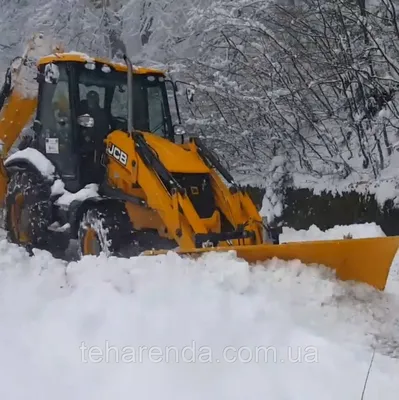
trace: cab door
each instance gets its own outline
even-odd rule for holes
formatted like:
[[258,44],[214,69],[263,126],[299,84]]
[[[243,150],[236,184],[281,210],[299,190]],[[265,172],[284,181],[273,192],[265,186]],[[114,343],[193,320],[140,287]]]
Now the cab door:
[[79,189],[78,180],[78,156],[75,151],[75,135],[76,119],[73,112],[72,100],[70,95],[73,69],[69,67],[68,63],[61,63],[57,64],[49,64],[45,66],[44,74],[45,78],[39,85],[39,99],[37,116],[40,126],[40,132],[37,138],[38,148],[48,159],[54,163],[58,172],[66,185],[66,189],[74,192]]

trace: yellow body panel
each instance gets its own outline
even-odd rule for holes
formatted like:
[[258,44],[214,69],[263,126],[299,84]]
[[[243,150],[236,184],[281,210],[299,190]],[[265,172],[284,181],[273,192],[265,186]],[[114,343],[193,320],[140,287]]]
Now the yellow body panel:
[[[131,195],[137,195],[145,200],[150,208],[156,211],[159,216],[159,232],[167,230],[169,238],[174,239],[181,248],[191,248],[195,245],[194,238],[195,233],[221,233],[221,217],[218,210],[209,218],[201,220],[188,197],[178,193],[170,196],[163,184],[152,170],[146,167],[144,163],[135,151],[134,142],[124,131],[113,131],[106,140],[107,147],[113,144],[123,151],[128,155],[127,164],[123,165],[114,158],[109,157],[108,166],[108,179],[111,186],[118,188]],[[165,139],[144,132],[144,137],[169,172],[190,173],[208,173],[212,175],[217,173],[210,170],[200,158],[194,145],[186,149]],[[216,193],[217,207],[223,208],[228,197],[232,197],[230,202],[232,209],[229,219],[234,227],[252,219],[260,222],[260,217],[255,207],[249,211],[245,208],[245,203],[240,203],[240,199],[229,194],[227,188],[220,183],[220,187],[212,185]],[[145,217],[148,211],[141,207],[135,205],[134,212],[129,213],[133,226],[152,227],[154,223],[152,218],[151,224],[145,224]],[[257,238],[259,243],[263,240],[260,236],[261,228],[259,224],[255,227],[250,224],[247,228],[254,228],[258,233]],[[137,194],[137,186],[141,188]],[[249,244],[254,242],[246,240]],[[222,193],[222,189],[227,191]],[[140,196],[141,192],[145,196]]]
[[[75,52],[63,52],[53,54],[43,57],[39,60],[38,65],[60,62],[80,62],[84,63],[93,61],[105,64],[113,68],[117,71],[123,72],[127,73],[127,67],[125,64],[113,62],[107,59],[95,57],[90,57],[83,53]],[[160,74],[164,76],[165,72],[161,70],[143,67],[136,67],[134,70],[134,74]]]
[[3,108],[4,112],[0,114],[0,123],[1,137],[3,138],[4,146],[3,151],[6,155],[27,123],[31,118],[37,107],[37,98],[25,98],[16,92],[10,98],[7,107]]
[[[163,235],[175,240],[183,248],[190,248],[194,246],[194,233],[220,232],[220,218],[216,213],[209,219],[201,220],[195,210],[191,202],[187,198],[178,193],[170,195],[155,173],[149,168],[145,164],[136,152],[132,138],[123,131],[114,131],[107,138],[105,142],[107,147],[112,144],[116,146],[128,155],[126,166],[122,164],[112,157],[108,158],[107,170],[108,182],[111,186],[122,190],[126,193],[135,196],[142,194],[150,209],[156,212],[159,219],[157,228],[159,232],[168,232]],[[148,134],[143,134],[164,165],[171,171],[178,166],[179,160],[183,159],[179,172],[193,173],[210,171],[205,164],[201,162],[196,153],[191,153],[163,138]],[[129,213],[133,226],[140,226],[144,228],[154,228],[154,216],[146,225],[145,221],[148,214],[148,209],[138,206],[129,206]],[[138,194],[137,186],[141,189]]]
[[139,230],[152,229],[157,230],[160,236],[163,237],[172,239],[173,238],[167,234],[167,228],[157,212],[151,209],[146,208],[138,205],[127,202],[126,207],[129,217],[135,230]]
[[161,161],[170,172],[187,173],[209,173],[210,169],[203,162],[196,152],[186,150],[180,145],[173,143],[166,139],[156,135],[147,133],[143,133],[147,142],[154,150],[158,155]]

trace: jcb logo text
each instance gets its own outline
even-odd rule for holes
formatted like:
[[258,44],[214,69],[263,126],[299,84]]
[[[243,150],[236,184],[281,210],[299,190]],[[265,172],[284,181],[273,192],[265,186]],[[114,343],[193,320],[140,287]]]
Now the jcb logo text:
[[127,165],[128,157],[126,153],[124,152],[119,148],[113,144],[109,144],[109,145],[107,148],[107,153],[117,160],[118,161],[123,165],[125,166]]

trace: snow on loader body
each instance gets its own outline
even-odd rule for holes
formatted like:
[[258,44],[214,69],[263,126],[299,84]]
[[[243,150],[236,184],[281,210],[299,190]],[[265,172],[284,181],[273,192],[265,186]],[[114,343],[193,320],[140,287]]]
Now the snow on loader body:
[[[399,237],[282,244],[271,244],[267,227],[249,196],[197,137],[185,140],[180,125],[175,83],[166,80],[165,74],[159,70],[139,67],[134,68],[126,56],[124,65],[74,52],[65,52],[61,46],[38,34],[31,39],[23,56],[9,67],[0,97],[0,201],[6,211],[6,227],[10,241],[25,246],[43,248],[55,253],[65,251],[70,239],[77,239],[80,255],[99,254],[120,255],[125,247],[129,248],[130,255],[163,253],[179,246],[178,254],[196,256],[211,251],[236,251],[238,256],[253,264],[275,257],[285,260],[298,259],[307,264],[323,264],[336,270],[338,278],[364,282],[383,291],[390,267],[399,245]],[[21,137],[21,132],[33,116],[34,120],[31,134],[22,137],[17,151],[10,155],[10,150]],[[166,83],[171,84],[178,124],[173,124]]]

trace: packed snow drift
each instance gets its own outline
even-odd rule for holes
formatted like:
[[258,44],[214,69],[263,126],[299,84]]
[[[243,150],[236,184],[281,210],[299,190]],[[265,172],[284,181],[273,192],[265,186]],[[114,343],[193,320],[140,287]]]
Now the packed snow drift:
[[[375,350],[364,399],[396,399],[399,388],[399,290],[397,286],[397,269],[393,267],[387,291],[382,293],[365,286],[336,281],[330,269],[305,267],[299,261],[285,262],[274,260],[253,268],[233,254],[209,254],[198,260],[183,259],[172,253],[155,257],[139,257],[128,259],[86,257],[78,262],[68,262],[55,259],[46,251],[36,251],[32,258],[22,249],[7,242],[4,233],[0,231],[0,377],[0,398],[9,400],[39,398],[44,400],[133,398],[146,399],[295,399],[360,399],[372,357]],[[312,227],[309,232],[284,230],[282,240],[305,240],[317,232],[317,238],[333,238],[349,232],[355,237],[384,235],[376,225],[342,227],[323,233]]]

